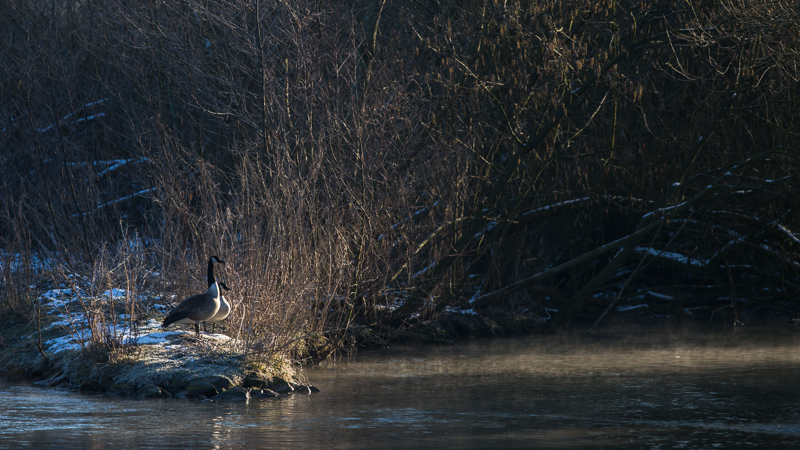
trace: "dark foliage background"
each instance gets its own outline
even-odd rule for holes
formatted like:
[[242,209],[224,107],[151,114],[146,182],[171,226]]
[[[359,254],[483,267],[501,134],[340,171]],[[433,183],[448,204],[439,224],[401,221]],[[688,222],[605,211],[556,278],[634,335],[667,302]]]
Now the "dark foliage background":
[[265,349],[286,348],[302,342],[338,347],[356,342],[371,331],[390,339],[420,323],[469,309],[485,320],[528,317],[545,327],[562,328],[578,317],[595,319],[617,307],[646,305],[648,313],[744,320],[739,311],[766,309],[791,316],[798,307],[798,215],[794,204],[798,167],[800,8],[797,1],[483,1],[479,2],[354,0],[329,2],[88,0],[80,2],[0,0],[0,169],[2,173],[0,244],[4,251],[2,304],[5,311],[31,311],[32,287],[42,275],[37,258],[49,257],[67,272],[92,273],[96,288],[124,284],[133,290],[155,289],[186,295],[200,288],[205,258],[217,253],[229,261],[224,276],[242,300],[233,315]]

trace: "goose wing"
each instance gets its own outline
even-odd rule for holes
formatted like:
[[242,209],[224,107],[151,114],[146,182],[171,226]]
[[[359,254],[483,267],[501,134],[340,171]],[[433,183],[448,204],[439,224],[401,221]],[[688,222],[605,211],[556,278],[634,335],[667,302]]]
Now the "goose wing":
[[166,327],[171,324],[184,319],[190,319],[194,321],[199,321],[203,320],[209,316],[213,316],[216,311],[214,297],[207,293],[203,293],[192,296],[184,300],[170,312],[164,321],[162,327]]

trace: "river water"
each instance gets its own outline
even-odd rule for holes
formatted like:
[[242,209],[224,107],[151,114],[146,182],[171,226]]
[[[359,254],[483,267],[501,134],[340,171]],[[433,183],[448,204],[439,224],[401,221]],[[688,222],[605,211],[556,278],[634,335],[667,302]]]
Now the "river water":
[[141,401],[79,394],[69,391],[5,382],[0,383],[0,448],[70,449],[75,448],[323,448],[612,448],[663,449],[800,448],[800,390],[797,382],[800,368],[800,333],[751,331],[681,336],[614,334],[599,338],[533,337],[472,341],[448,346],[400,347],[367,352],[304,370],[306,381],[320,388],[322,393],[240,404],[206,403],[188,400]]

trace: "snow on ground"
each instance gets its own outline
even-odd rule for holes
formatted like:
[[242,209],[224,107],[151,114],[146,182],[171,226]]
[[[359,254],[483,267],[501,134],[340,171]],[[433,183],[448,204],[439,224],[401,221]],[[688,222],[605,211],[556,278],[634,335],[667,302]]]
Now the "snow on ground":
[[478,313],[473,309],[457,309],[449,306],[444,309],[445,312],[452,313],[456,313],[464,315],[476,315],[477,317]]
[[649,305],[645,304],[641,304],[639,305],[629,305],[617,306],[617,311],[622,312],[628,312],[638,310],[645,310],[649,308]]
[[124,298],[126,294],[126,290],[114,288],[103,293],[102,295],[111,298],[112,300],[115,298]]
[[[53,309],[59,309],[65,307],[78,298],[70,287],[65,289],[52,289],[44,293],[41,297],[42,300],[46,300]],[[82,294],[79,291],[78,294]]]
[[35,271],[45,270],[51,268],[53,264],[51,261],[36,254],[30,254],[30,261],[22,253],[11,253],[6,251],[0,250],[0,270],[6,270],[6,265],[7,263],[12,271],[18,271],[24,268],[29,268]]
[[80,346],[72,340],[68,335],[64,337],[50,340],[45,343],[45,348],[46,346],[48,352],[55,354],[67,350],[80,350]]
[[[82,306],[91,301],[99,302],[104,305],[110,302],[125,302],[127,293],[124,289],[114,288],[103,292],[101,296],[93,299],[88,297],[84,292],[70,288],[59,288],[46,291],[40,297],[40,303],[54,321],[42,328],[50,335],[57,333],[62,335],[44,341],[44,347],[47,352],[54,354],[69,350],[81,350],[86,343],[92,341],[92,331],[86,327],[91,322]],[[195,334],[188,331],[176,329],[166,331],[161,328],[161,318],[151,318],[132,328],[129,314],[121,313],[114,317],[105,317],[98,327],[97,333],[101,333],[103,338],[110,338],[124,345],[156,345],[168,347],[183,346],[182,336]],[[221,343],[232,340],[228,336],[220,334],[203,334],[203,337]],[[167,305],[155,304],[148,309],[160,315],[170,310]]]
[[162,344],[172,340],[172,338],[188,333],[185,331],[169,331],[165,332],[159,332],[151,333],[141,336],[128,338],[126,343],[132,343],[146,345],[151,345]]
[[649,247],[637,247],[633,250],[639,253],[646,254],[658,258],[670,260],[682,264],[700,267],[706,266],[709,262],[709,261],[686,256],[679,253],[662,251]]
[[653,291],[647,291],[647,294],[657,299],[662,300],[671,301],[675,300],[675,298],[671,296],[663,294],[658,293]]
[[[157,328],[151,327],[139,327],[138,332],[132,332],[128,326],[123,324],[117,324],[107,331],[124,345],[158,345],[170,347],[177,342],[182,346],[183,341],[176,338],[186,336],[191,336],[195,333],[183,330],[161,331],[160,322]],[[59,353],[66,350],[82,350],[82,345],[91,341],[91,333],[86,329],[78,329],[79,322],[74,322],[75,326],[71,327],[67,320],[56,322],[70,334],[48,340],[44,344],[46,350],[51,353]],[[229,336],[221,334],[210,334],[202,333],[203,337],[222,343],[232,340]]]

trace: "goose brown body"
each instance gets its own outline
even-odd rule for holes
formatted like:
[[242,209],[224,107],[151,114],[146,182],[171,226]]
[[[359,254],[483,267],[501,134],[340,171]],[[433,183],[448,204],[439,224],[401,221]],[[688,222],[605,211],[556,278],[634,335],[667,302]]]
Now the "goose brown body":
[[208,289],[205,293],[194,295],[184,300],[169,313],[162,324],[163,329],[174,323],[194,323],[197,335],[199,332],[199,322],[208,320],[215,316],[220,307],[220,288],[214,276],[214,265],[226,263],[213,255],[209,260],[208,267],[208,279],[209,285]]

